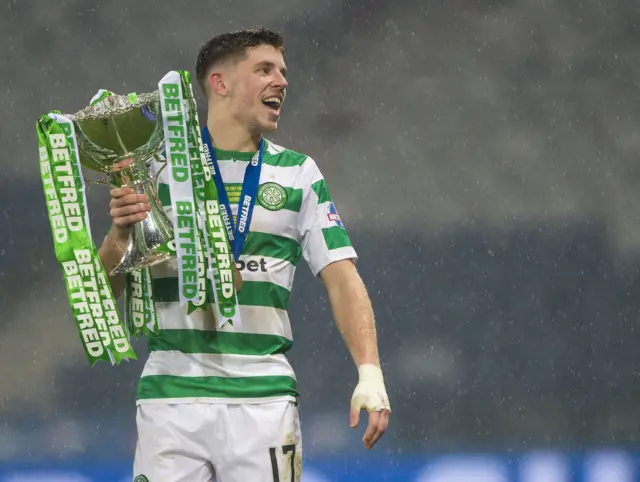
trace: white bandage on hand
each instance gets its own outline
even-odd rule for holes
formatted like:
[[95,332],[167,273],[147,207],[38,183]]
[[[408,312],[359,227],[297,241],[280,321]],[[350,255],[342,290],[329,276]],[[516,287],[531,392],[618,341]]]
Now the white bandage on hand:
[[363,364],[358,367],[359,377],[359,382],[354,391],[351,402],[352,409],[359,411],[363,409],[370,412],[385,410],[390,410],[389,399],[385,388],[383,376],[381,369],[375,365],[371,364]]

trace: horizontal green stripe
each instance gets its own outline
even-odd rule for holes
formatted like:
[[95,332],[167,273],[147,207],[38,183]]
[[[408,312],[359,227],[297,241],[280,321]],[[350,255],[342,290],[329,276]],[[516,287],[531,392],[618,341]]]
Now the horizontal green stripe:
[[332,201],[325,181],[326,180],[322,179],[312,184],[312,188],[318,197],[318,204]]
[[[296,189],[289,187],[284,187],[288,197],[287,202],[282,209],[283,209],[295,212],[299,212],[302,204],[303,189]],[[169,185],[164,183],[159,183],[157,187],[158,197],[163,207],[168,207],[171,205],[170,190]],[[239,195],[236,191],[230,198],[230,203],[233,205],[238,203]],[[232,183],[231,185],[235,186],[237,185]]]
[[331,250],[340,248],[345,247],[351,247],[352,245],[350,239],[345,230],[338,226],[327,228],[323,228],[322,231],[325,241],[327,248]]
[[227,354],[256,355],[269,355],[286,353],[292,346],[292,341],[281,336],[265,334],[237,333],[218,331],[209,331],[181,329],[160,329],[158,333],[149,335],[148,344],[150,351],[168,351],[175,350],[186,353]]
[[[238,295],[238,304],[246,306],[260,306],[269,307],[286,310],[288,306],[290,291],[283,287],[269,282],[245,281]],[[162,302],[175,302],[179,301],[178,287],[178,277],[170,277],[168,278],[157,278],[153,279],[154,300]],[[210,283],[207,279],[207,300],[213,300],[213,291]]]
[[298,396],[296,383],[295,379],[285,376],[268,376],[233,378],[219,377],[183,377],[164,375],[151,375],[142,377],[138,385],[137,399],[178,398],[260,398],[280,396]]
[[263,160],[264,164],[269,165],[281,167],[292,167],[301,166],[304,162],[306,160],[307,156],[288,149],[287,149],[282,152],[275,155],[271,154],[266,150]]
[[295,212],[299,212],[302,205],[303,189],[296,189],[288,187],[283,187],[287,193],[288,197],[287,202],[283,208],[283,209]]
[[238,294],[238,302],[240,305],[253,306],[263,306],[276,308],[286,310],[288,306],[290,291],[285,288],[275,284],[266,282],[251,282],[247,281],[243,283],[242,288]]
[[301,258],[301,248],[298,242],[292,239],[272,234],[251,231],[247,237],[243,250],[243,254],[246,255],[269,257],[284,260],[296,266]]

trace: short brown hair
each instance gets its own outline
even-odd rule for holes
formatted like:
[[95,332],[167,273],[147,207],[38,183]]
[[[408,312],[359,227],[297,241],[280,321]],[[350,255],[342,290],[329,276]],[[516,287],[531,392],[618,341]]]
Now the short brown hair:
[[207,75],[211,67],[217,64],[228,60],[245,58],[247,49],[263,45],[270,45],[284,53],[284,39],[279,33],[260,27],[249,30],[243,30],[221,34],[214,37],[201,47],[198,54],[195,71],[198,82],[203,91],[207,94]]

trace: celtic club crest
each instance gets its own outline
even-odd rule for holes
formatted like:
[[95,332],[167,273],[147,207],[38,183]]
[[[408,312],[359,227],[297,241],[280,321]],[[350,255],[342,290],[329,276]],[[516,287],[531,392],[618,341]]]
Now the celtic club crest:
[[268,210],[275,211],[282,209],[286,204],[288,200],[288,195],[286,190],[278,184],[273,182],[268,182],[261,185],[258,191],[257,199],[261,206]]

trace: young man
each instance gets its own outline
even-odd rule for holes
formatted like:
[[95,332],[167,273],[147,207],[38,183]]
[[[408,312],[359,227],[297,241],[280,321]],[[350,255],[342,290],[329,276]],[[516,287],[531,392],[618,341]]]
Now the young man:
[[[134,467],[135,481],[205,482],[217,477],[218,482],[287,482],[301,479],[301,441],[295,375],[285,356],[293,341],[286,309],[296,267],[301,255],[326,286],[335,320],[358,369],[359,381],[351,402],[350,426],[357,426],[361,409],[369,411],[369,423],[362,442],[369,450],[386,431],[390,408],[379,363],[372,307],[365,288],[355,268],[356,254],[341,222],[318,167],[311,158],[276,145],[262,136],[276,130],[288,84],[281,35],[262,29],[222,34],[209,41],[200,51],[196,67],[197,79],[208,100],[208,118],[202,134],[219,171],[234,219],[238,217],[238,202],[248,185],[245,175],[253,160],[262,156],[256,200],[244,248],[236,263],[244,281],[238,295],[242,324],[218,329],[211,310],[189,314],[178,305],[176,262],[167,262],[152,269],[160,331],[148,339],[151,352],[139,382],[137,417],[138,439]],[[107,271],[120,260],[131,225],[145,217],[149,207],[147,198],[122,187],[111,191],[110,213],[114,224],[99,252]],[[160,174],[158,191],[167,212],[172,216],[167,187],[167,170]],[[114,292],[122,292],[123,279],[112,279]]]

